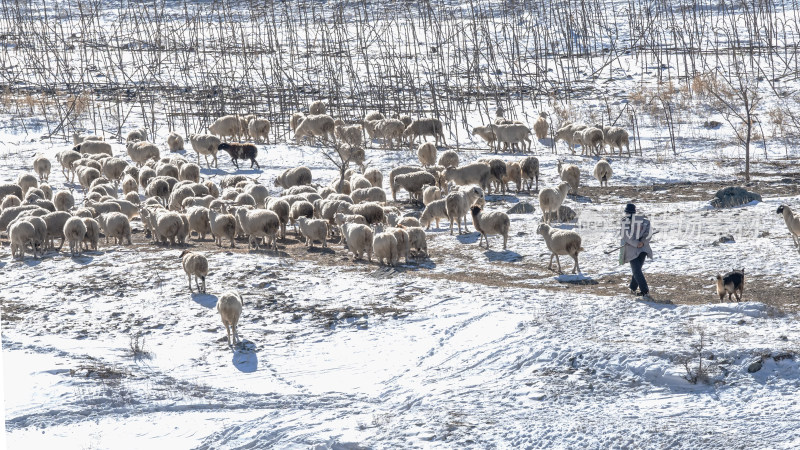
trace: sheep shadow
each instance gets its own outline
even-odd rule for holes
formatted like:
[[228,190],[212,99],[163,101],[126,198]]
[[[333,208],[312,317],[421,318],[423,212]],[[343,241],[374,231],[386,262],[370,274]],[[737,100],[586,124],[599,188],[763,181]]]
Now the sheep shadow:
[[551,148],[554,146],[554,142],[553,138],[548,138],[537,139],[538,142],[543,145],[549,148]]
[[[561,274],[556,277],[556,280],[561,283],[571,284],[576,285],[596,285],[600,283],[596,280],[582,273],[574,274],[569,274]],[[565,267],[562,263],[562,269]],[[568,270],[572,270],[571,268]]]
[[78,264],[84,265],[88,265],[92,262],[94,258],[92,256],[88,256],[85,253],[77,256],[72,256],[70,257],[72,261]]
[[578,203],[593,203],[591,199],[591,198],[577,194],[569,194],[569,198]]
[[4,268],[7,264],[8,263],[0,261],[0,269]]
[[513,262],[520,261],[523,257],[519,254],[513,251],[508,250],[500,251],[491,250],[487,250],[483,253],[489,261],[496,262],[500,261],[503,262]]
[[255,344],[249,340],[243,339],[233,347],[232,362],[235,368],[241,372],[246,373],[254,373],[258,368],[258,359]]
[[520,199],[514,195],[510,194],[504,194],[506,195],[498,194],[492,194],[490,195],[485,195],[485,200],[488,202],[497,202],[518,203]]
[[217,296],[211,294],[203,293],[192,293],[191,296],[193,301],[198,304],[208,309],[212,309],[216,307],[217,300],[218,300]]
[[37,258],[39,259],[26,259],[22,260],[23,263],[29,267],[33,267],[37,266],[42,263],[42,258]]
[[478,242],[480,238],[480,233],[476,232],[471,232],[467,234],[461,234],[456,237],[459,242],[463,244],[473,244]]
[[309,253],[322,254],[326,254],[335,255],[336,252],[331,248],[330,247],[326,247],[324,248],[319,246],[315,246],[313,247],[307,248],[307,252]]

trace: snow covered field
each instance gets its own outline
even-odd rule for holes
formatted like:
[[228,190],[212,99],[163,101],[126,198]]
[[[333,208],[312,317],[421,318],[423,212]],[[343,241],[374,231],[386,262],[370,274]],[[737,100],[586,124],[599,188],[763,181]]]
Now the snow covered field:
[[[576,222],[559,225],[582,235],[581,274],[571,276],[572,259],[562,256],[563,276],[547,268],[549,252],[536,230],[541,216],[536,192],[488,196],[488,209],[505,211],[521,200],[535,205],[535,214],[512,214],[508,250],[502,251],[502,238],[490,237],[491,251],[478,247],[478,232],[450,236],[447,220],[427,234],[430,257],[388,268],[353,260],[335,240],[325,249],[307,250],[291,230],[276,252],[248,252],[243,239],[234,250],[191,238],[189,246],[209,257],[208,294],[189,294],[178,254],[184,249],[151,245],[138,219],[133,221],[133,246],[105,245],[78,258],[50,251],[43,259],[12,260],[6,233],[0,234],[0,286],[4,412],[6,448],[334,448],[800,448],[800,258],[777,207],[783,203],[800,212],[800,152],[793,139],[770,139],[766,151],[755,141],[751,182],[746,187],[762,195],[763,201],[725,210],[708,206],[718,188],[744,185],[742,151],[725,120],[696,101],[676,113],[677,155],[670,150],[668,133],[660,116],[639,115],[641,158],[610,157],[614,173],[610,186],[601,188],[590,175],[597,160],[568,153],[561,142],[555,155],[547,138],[534,146],[541,165],[540,188],[558,184],[557,160],[580,166],[582,187],[564,203],[578,213]],[[72,189],[80,202],[81,188],[65,180],[53,155],[72,145],[61,140],[41,138],[53,128],[37,117],[3,114],[0,121],[0,184],[16,181],[38,152],[53,161],[50,184],[54,189]],[[609,108],[623,108],[640,83],[656,85],[666,70],[641,67],[636,52],[618,57],[597,80],[592,73],[604,58],[585,58],[585,86],[594,90],[569,104],[570,115],[587,121]],[[652,243],[655,258],[643,268],[657,303],[641,302],[626,292],[630,269],[603,252],[617,245],[617,223],[625,203],[634,201],[660,232]],[[223,152],[219,169],[203,169],[203,176],[218,183],[227,174],[240,173],[259,178],[275,196],[274,177],[288,168],[306,164],[319,184],[328,184],[338,173],[318,148],[284,143],[258,146],[261,170],[236,170]],[[465,122],[449,124],[448,142],[457,147],[463,164],[489,155],[484,143],[467,131],[485,122],[497,104],[465,106]],[[230,348],[214,304],[228,290],[238,290],[245,299],[238,347]],[[735,268],[745,268],[744,303],[718,302],[713,277]],[[383,150],[372,145],[366,158],[387,177],[393,166],[417,163],[416,152]],[[544,100],[510,99],[514,116],[531,123]],[[761,118],[786,101],[762,84]],[[165,156],[166,114],[159,113],[156,140]],[[421,212],[402,191],[398,204],[408,215]],[[112,139],[113,153],[127,159],[124,143]],[[791,18],[796,6],[781,3],[781,16]],[[134,110],[127,124],[138,124],[144,119]],[[791,91],[797,80],[788,80],[780,88]],[[707,120],[718,120],[722,126],[703,127]],[[623,38],[629,25],[616,23]],[[775,63],[785,70],[792,62]],[[734,242],[718,242],[728,234]],[[507,161],[520,156],[500,154]]]

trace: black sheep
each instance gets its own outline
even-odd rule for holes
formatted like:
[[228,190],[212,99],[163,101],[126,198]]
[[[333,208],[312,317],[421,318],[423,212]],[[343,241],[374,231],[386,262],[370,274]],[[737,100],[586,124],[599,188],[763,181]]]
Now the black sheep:
[[237,160],[250,160],[252,169],[254,164],[255,164],[260,171],[260,166],[256,160],[258,151],[256,146],[252,144],[230,143],[222,143],[218,146],[218,150],[224,150],[229,154],[235,167],[238,171],[239,167]]

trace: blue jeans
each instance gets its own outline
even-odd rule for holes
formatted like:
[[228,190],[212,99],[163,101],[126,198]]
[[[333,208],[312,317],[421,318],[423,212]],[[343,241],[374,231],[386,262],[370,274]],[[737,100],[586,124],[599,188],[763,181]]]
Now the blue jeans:
[[648,286],[642,270],[643,265],[647,254],[643,252],[634,259],[630,261],[630,264],[632,272],[632,278],[629,286],[632,291],[636,291],[637,287],[643,295],[649,293]]

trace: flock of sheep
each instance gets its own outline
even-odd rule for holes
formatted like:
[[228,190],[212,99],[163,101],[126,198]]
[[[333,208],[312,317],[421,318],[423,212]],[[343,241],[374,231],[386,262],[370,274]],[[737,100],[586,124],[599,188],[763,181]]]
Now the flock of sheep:
[[[106,243],[131,244],[131,220],[139,218],[153,244],[185,245],[194,232],[200,241],[210,234],[218,247],[228,243],[233,248],[237,238],[247,238],[248,248],[277,250],[278,239],[285,239],[289,224],[310,248],[318,241],[325,248],[329,240],[337,238],[356,259],[376,260],[381,264],[396,265],[401,258],[428,256],[426,232],[432,223],[447,218],[452,235],[454,224],[468,232],[466,217],[469,213],[475,228],[481,235],[478,245],[489,249],[489,236],[501,236],[506,250],[511,222],[506,212],[484,210],[486,193],[507,191],[512,181],[517,191],[539,189],[539,161],[534,155],[511,161],[492,156],[463,165],[453,149],[437,155],[437,142],[445,140],[442,125],[438,119],[385,118],[381,113],[370,113],[358,124],[347,125],[325,113],[325,105],[317,101],[310,106],[308,115],[297,113],[289,120],[297,141],[311,136],[345,142],[339,149],[343,159],[356,165],[328,185],[313,184],[313,172],[304,166],[287,169],[273,181],[283,191],[272,197],[267,186],[241,174],[225,176],[219,184],[201,178],[200,155],[204,156],[207,167],[217,166],[217,152],[226,150],[238,170],[237,160],[249,160],[258,167],[256,145],[222,140],[226,138],[268,140],[270,121],[254,117],[225,116],[209,126],[210,134],[188,136],[198,162],[194,163],[175,153],[162,157],[158,145],[147,141],[147,130],[133,130],[127,136],[126,149],[130,162],[112,153],[111,145],[98,136],[74,136],[74,146],[55,155],[66,180],[80,184],[84,194],[83,204],[77,204],[72,190],[53,191],[48,183],[52,162],[38,154],[32,162],[33,173],[20,174],[16,183],[0,185],[0,231],[7,231],[13,259],[31,252],[35,258],[46,249],[61,249],[66,241],[73,256],[87,249],[97,250],[102,231]],[[578,255],[583,249],[579,233],[549,226],[554,217],[561,221],[562,204],[569,192],[577,192],[581,176],[579,167],[557,163],[562,184],[539,190],[539,203],[544,218],[537,229],[551,253],[549,269],[554,257],[561,273],[559,255],[569,255],[574,261],[572,273],[579,271]],[[388,206],[382,171],[364,166],[364,131],[371,138],[382,139],[391,148],[393,143],[413,145],[420,136],[424,141],[416,148],[420,164],[395,167],[387,175],[393,201],[401,189],[424,207],[419,218],[404,214],[395,206]],[[584,147],[599,155],[604,139],[619,148],[627,143],[627,133],[573,124],[560,128],[555,136],[572,144],[579,138]],[[530,150],[527,127],[498,117],[493,124],[475,130],[495,148],[501,144],[514,151],[518,143]],[[243,303],[238,293],[228,293],[219,298],[218,309],[228,332],[228,342],[239,340],[236,327]],[[183,268],[189,279],[189,290],[192,276],[199,292],[205,292],[205,279],[210,268],[204,255],[187,250],[181,254]],[[600,158],[593,172],[600,185],[607,185],[613,173],[609,161]],[[780,209],[799,248],[800,221],[786,205]],[[184,138],[172,132],[166,142],[171,153],[183,150]],[[538,138],[547,134],[546,113],[533,125]],[[436,143],[424,142],[425,135],[435,138]]]

